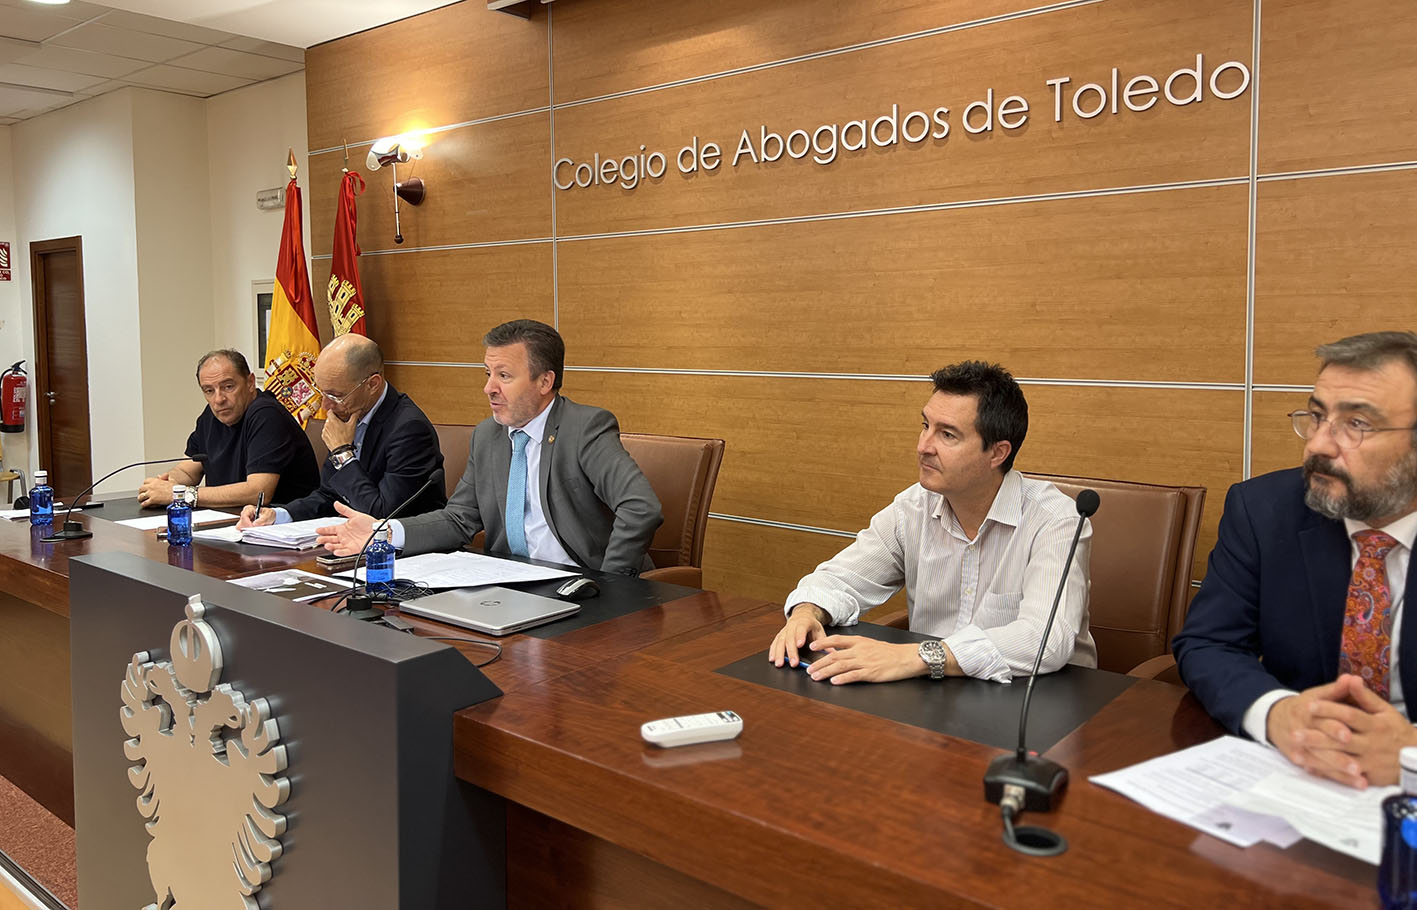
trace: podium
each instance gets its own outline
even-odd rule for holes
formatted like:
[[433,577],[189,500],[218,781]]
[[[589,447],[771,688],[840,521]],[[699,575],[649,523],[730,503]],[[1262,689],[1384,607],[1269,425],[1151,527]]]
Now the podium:
[[70,635],[79,896],[86,909],[162,907],[169,892],[179,905],[253,910],[258,907],[427,908],[499,906],[505,903],[505,811],[501,798],[454,778],[453,712],[501,695],[501,691],[455,649],[128,554],[102,553],[70,561]]

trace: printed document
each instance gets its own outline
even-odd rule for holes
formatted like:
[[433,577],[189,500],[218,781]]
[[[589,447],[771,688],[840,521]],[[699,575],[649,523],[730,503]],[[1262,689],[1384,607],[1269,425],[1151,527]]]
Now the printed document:
[[[433,553],[397,558],[395,564],[395,576],[400,579],[422,584],[432,588],[474,587],[546,580],[569,577],[579,574],[576,570],[541,567],[465,551],[451,553]],[[348,570],[337,574],[341,577],[351,577],[354,571]],[[365,568],[361,564],[359,569],[361,582]]]

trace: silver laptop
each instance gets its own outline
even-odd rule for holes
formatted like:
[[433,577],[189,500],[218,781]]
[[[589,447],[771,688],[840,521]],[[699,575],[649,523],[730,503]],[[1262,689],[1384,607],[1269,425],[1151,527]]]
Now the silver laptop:
[[398,608],[403,612],[498,636],[504,636],[570,616],[580,612],[580,604],[502,587],[453,589],[400,603]]

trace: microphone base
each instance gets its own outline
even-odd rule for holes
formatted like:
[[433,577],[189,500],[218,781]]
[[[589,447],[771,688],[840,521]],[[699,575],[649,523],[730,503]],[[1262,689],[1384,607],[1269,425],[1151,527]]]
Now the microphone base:
[[72,520],[65,520],[61,530],[43,538],[41,542],[56,542],[92,538],[94,534],[80,523]]
[[1052,810],[1066,787],[1068,780],[1068,771],[1057,763],[1031,754],[1021,762],[1015,752],[995,758],[990,764],[984,777],[985,798],[992,803],[1000,803],[1004,795],[1005,787],[1011,785],[1020,787],[1024,792],[1024,812],[1047,812]]

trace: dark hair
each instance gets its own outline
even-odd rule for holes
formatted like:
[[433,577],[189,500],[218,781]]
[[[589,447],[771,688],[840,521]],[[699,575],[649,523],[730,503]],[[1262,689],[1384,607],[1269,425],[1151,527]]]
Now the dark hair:
[[944,394],[976,397],[977,408],[975,429],[981,437],[983,449],[987,450],[1000,440],[1007,440],[1011,445],[1011,451],[1000,466],[1001,474],[1010,470],[1026,436],[1028,425],[1028,406],[1022,390],[1009,372],[1001,366],[980,361],[966,361],[943,367],[930,375],[936,391]]
[[[1395,360],[1406,364],[1413,374],[1417,377],[1417,334],[1409,331],[1381,331],[1350,336],[1331,343],[1320,345],[1315,352],[1321,361],[1320,372],[1329,366],[1336,365],[1371,371]],[[1417,445],[1417,431],[1413,431],[1413,442]]]
[[562,386],[565,355],[564,341],[554,328],[538,321],[527,319],[518,319],[497,326],[484,335],[483,344],[488,347],[502,347],[519,343],[526,344],[529,364],[533,378],[547,371],[553,371],[555,375],[552,389],[559,390]]
[[216,349],[208,352],[199,359],[196,369],[196,376],[200,384],[200,371],[209,360],[215,357],[222,357],[228,360],[236,369],[239,375],[243,379],[251,374],[247,361],[243,354],[233,349]]

